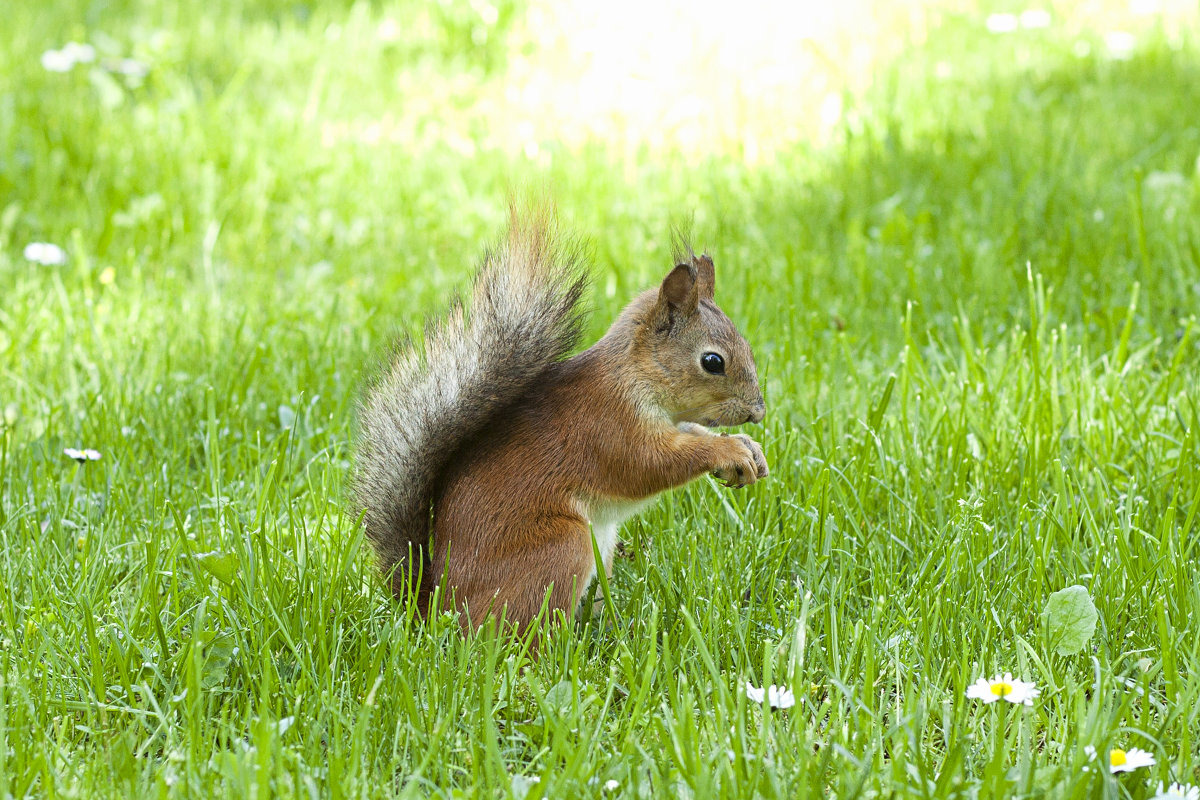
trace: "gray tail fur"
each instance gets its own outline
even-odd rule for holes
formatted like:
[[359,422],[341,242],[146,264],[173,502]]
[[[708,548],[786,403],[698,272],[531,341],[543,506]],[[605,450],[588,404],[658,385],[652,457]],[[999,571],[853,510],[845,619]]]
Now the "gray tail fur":
[[548,210],[519,214],[514,204],[510,210],[510,227],[501,244],[487,253],[475,278],[469,311],[457,300],[443,317],[428,326],[423,346],[401,341],[388,363],[361,399],[353,492],[365,516],[366,531],[395,593],[402,597],[415,588],[419,570],[428,572],[431,503],[437,481],[450,457],[500,412],[526,394],[548,367],[568,355],[578,342],[584,318],[578,304],[589,280],[581,246],[559,234],[553,214]]

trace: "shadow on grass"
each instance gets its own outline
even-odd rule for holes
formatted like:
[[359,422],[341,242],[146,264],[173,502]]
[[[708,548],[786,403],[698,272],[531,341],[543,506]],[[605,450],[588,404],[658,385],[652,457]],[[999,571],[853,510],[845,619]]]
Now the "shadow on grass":
[[938,86],[921,108],[895,105],[876,121],[846,127],[831,159],[799,181],[769,170],[753,196],[755,224],[774,223],[760,232],[765,248],[783,247],[798,305],[826,316],[825,324],[860,331],[895,326],[911,300],[918,321],[953,337],[952,322],[960,313],[986,329],[997,330],[1029,316],[1027,269],[1043,276],[1051,297],[1049,322],[1081,325],[1105,347],[1113,343],[1123,327],[1135,281],[1142,285],[1135,323],[1149,335],[1173,338],[1200,298],[1200,127],[1189,109],[1200,107],[1200,66],[1190,54],[1160,47],[1122,63],[1067,57],[1053,67],[1026,71],[979,83]]

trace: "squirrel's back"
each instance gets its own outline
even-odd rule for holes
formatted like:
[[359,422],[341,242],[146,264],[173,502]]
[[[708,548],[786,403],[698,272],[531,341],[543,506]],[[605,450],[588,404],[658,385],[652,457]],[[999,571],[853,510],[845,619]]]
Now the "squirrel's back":
[[475,279],[469,309],[456,301],[445,315],[427,328],[423,345],[404,340],[396,346],[386,367],[364,394],[360,406],[353,492],[365,516],[366,532],[398,597],[417,587],[418,572],[429,568],[430,507],[439,477],[455,452],[508,406],[523,397],[550,366],[567,355],[578,343],[582,321],[579,304],[587,283],[587,272],[579,244],[561,235],[551,211],[519,212],[512,206],[508,233],[499,245],[486,254]]

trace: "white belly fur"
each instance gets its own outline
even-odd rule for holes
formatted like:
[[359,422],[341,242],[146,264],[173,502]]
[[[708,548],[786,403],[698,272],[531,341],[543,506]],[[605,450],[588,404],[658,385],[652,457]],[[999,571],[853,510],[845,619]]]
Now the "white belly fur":
[[[657,498],[652,497],[637,501],[603,500],[590,500],[580,499],[579,503],[584,516],[590,521],[597,546],[603,563],[610,563],[618,540],[618,532],[622,523],[628,518],[638,513],[653,502]],[[588,585],[595,576],[597,565],[593,565],[593,569],[587,579]]]

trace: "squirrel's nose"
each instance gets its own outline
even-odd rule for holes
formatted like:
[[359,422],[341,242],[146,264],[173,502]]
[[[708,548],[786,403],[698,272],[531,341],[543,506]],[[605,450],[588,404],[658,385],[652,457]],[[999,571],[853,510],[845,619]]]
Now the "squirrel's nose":
[[750,414],[747,421],[753,423],[760,423],[765,417],[765,402],[760,398],[757,402],[751,409]]

